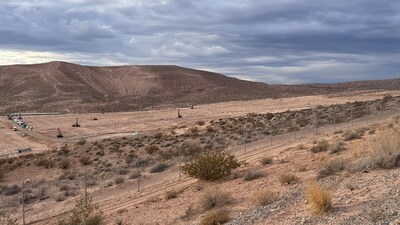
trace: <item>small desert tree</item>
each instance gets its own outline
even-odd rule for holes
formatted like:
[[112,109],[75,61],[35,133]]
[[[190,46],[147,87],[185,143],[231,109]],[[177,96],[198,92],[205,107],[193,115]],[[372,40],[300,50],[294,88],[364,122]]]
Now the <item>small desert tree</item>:
[[192,157],[187,164],[183,166],[183,172],[189,176],[197,178],[203,180],[216,180],[230,174],[232,170],[239,167],[242,163],[237,160],[234,155],[227,153],[223,151],[219,152],[213,151],[208,151]]

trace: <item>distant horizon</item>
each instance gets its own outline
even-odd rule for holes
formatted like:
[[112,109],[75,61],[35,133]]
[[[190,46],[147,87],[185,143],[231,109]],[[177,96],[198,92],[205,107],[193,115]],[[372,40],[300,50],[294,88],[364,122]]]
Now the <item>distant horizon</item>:
[[[174,64],[132,64],[110,65],[89,65],[77,63],[70,62],[66,61],[54,60],[55,61],[50,61],[38,63],[15,64],[1,65],[0,66],[24,66],[35,65],[51,63],[57,62],[77,65],[89,67],[114,67],[135,66],[173,66],[190,69],[197,70],[205,71],[215,73],[226,76],[236,78],[242,80],[246,80],[237,77],[231,76],[221,73],[215,72],[215,71],[197,68],[192,68]],[[400,76],[397,77],[384,79],[372,79],[358,80],[354,80],[339,82],[334,82],[304,83],[289,84],[279,83],[268,83],[261,81],[257,81],[247,80],[245,81],[259,82],[267,84],[276,85],[310,85],[317,84],[315,85],[322,84],[333,84],[348,83],[355,82],[372,81],[389,80],[393,80],[400,79]]]

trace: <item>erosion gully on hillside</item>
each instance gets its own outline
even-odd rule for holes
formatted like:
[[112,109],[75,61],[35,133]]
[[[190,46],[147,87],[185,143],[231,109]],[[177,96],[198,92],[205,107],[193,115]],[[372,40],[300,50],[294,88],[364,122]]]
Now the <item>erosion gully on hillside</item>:
[[[174,127],[165,132],[157,132],[152,135],[140,136],[136,139],[128,138],[105,139],[101,141],[89,142],[81,142],[73,146],[66,146],[60,149],[35,155],[29,155],[15,159],[1,161],[1,169],[10,174],[18,173],[33,166],[31,177],[33,181],[29,187],[34,193],[26,202],[31,211],[26,212],[30,222],[40,224],[51,224],[51,218],[60,214],[61,210],[57,209],[58,202],[50,199],[48,195],[40,196],[37,192],[43,186],[49,187],[49,192],[54,192],[63,187],[70,189],[64,191],[63,203],[65,209],[71,209],[76,195],[81,192],[84,167],[92,183],[88,190],[93,194],[95,201],[105,213],[112,213],[120,209],[131,207],[152,197],[163,195],[166,191],[185,187],[196,180],[177,176],[178,171],[177,164],[195,152],[206,150],[216,150],[225,149],[234,153],[242,160],[250,163],[258,160],[266,154],[271,154],[276,150],[296,145],[300,142],[312,139],[340,129],[351,129],[385,119],[399,109],[399,97],[386,96],[382,99],[363,102],[355,102],[337,105],[320,106],[316,108],[276,113],[257,114],[253,113],[233,118],[223,118],[207,122],[199,121],[191,126]],[[136,178],[117,187],[122,190],[117,194],[108,195],[108,190],[105,186],[116,177],[126,177],[126,174],[133,173],[138,161],[142,172],[141,187],[142,191],[138,193],[132,193],[132,188],[137,182]],[[18,213],[15,195],[2,196],[4,206],[14,212]],[[163,173],[150,173],[151,169],[160,163],[165,163],[170,169]],[[35,179],[41,177],[43,173],[47,174],[47,178],[36,183]],[[18,179],[8,179],[9,184],[19,183]],[[44,208],[56,210],[40,210]],[[112,198],[114,203],[109,203]]]

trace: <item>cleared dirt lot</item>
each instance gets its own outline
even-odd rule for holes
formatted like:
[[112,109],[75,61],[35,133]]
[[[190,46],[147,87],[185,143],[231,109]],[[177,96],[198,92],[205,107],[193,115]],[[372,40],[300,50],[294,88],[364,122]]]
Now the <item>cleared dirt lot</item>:
[[[105,138],[130,135],[134,131],[151,131],[189,124],[202,120],[207,121],[214,119],[239,116],[254,112],[261,113],[286,111],[313,107],[317,105],[323,105],[338,104],[356,100],[360,101],[381,98],[386,94],[399,95],[400,92],[369,92],[347,93],[331,95],[310,96],[279,99],[271,99],[244,101],[228,102],[204,105],[197,105],[194,109],[184,108],[179,109],[184,118],[177,118],[178,109],[170,109],[146,111],[111,113],[70,114],[60,115],[49,115],[25,116],[22,120],[34,128],[33,132],[24,131],[28,135],[24,138],[17,132],[13,132],[11,128],[15,124],[3,117],[0,120],[0,128],[2,134],[0,138],[0,155],[12,152],[21,147],[32,147],[34,151],[42,151],[52,147],[57,147],[65,143],[74,142],[84,138],[90,141],[99,140]],[[60,128],[64,136],[64,139],[57,139],[57,128]],[[75,121],[77,117],[81,126],[78,128],[72,127]],[[91,120],[96,117],[98,120]]]

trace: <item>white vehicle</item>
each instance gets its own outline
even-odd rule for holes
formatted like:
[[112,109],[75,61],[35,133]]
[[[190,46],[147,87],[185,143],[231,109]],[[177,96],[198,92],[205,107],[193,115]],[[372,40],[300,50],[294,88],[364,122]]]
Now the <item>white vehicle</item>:
[[13,131],[18,131],[17,127],[14,126],[13,129]]

